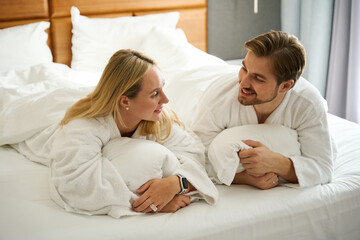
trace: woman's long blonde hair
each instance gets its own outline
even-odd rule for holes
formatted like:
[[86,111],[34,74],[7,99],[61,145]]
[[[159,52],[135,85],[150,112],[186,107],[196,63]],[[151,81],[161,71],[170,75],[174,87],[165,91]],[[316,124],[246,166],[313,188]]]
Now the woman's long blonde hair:
[[[119,97],[124,95],[131,99],[136,97],[138,93],[141,89],[142,79],[153,66],[156,65],[154,61],[148,57],[136,51],[128,49],[124,49],[116,52],[110,59],[94,91],[85,98],[81,99],[68,109],[60,124],[62,126],[75,119],[83,118],[106,117],[112,115],[119,121],[122,126],[125,126],[120,113]],[[162,116],[161,120],[157,122],[142,120],[139,125],[140,134],[145,136],[150,134],[154,134],[158,142],[160,142],[166,139],[170,134],[173,123],[183,125],[174,112],[165,105],[162,112]]]

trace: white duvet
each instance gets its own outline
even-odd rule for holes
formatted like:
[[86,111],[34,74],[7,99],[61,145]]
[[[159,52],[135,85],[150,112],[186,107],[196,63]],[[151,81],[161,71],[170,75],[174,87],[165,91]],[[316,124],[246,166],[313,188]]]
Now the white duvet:
[[[65,114],[66,109],[78,100],[91,92],[99,79],[101,73],[89,73],[75,71],[64,65],[55,63],[49,63],[34,66],[26,70],[20,71],[11,71],[0,74],[0,145],[10,144],[19,149],[18,144],[45,130],[51,130],[50,126],[59,122]],[[165,91],[170,99],[170,105],[186,123],[189,119],[193,110],[201,94],[212,81],[218,78],[227,78],[229,74],[236,74],[237,67],[230,66],[221,60],[196,50],[197,54],[192,56],[205,60],[209,56],[209,65],[205,65],[206,61],[198,61],[202,65],[190,67],[184,67],[176,57],[165,59],[161,54],[156,56],[159,66],[163,66],[163,71],[166,78],[166,87]],[[152,178],[170,175],[178,168],[179,162],[172,152],[163,149],[156,152],[161,156],[156,165],[142,166],[142,173],[141,177],[134,176],[131,171],[122,170],[126,166],[131,168],[133,164],[137,165],[134,155],[130,156],[133,161],[124,162],[122,156],[127,153],[116,151],[117,146],[128,143],[114,141],[104,148],[103,154],[110,159],[111,163],[123,177],[126,186],[133,192],[146,181]],[[206,192],[204,199],[209,203],[215,203],[217,198],[217,190],[207,184],[199,182],[204,187],[202,193]],[[30,159],[49,166],[49,159],[40,159],[30,152],[26,154]],[[54,198],[57,203],[72,211],[58,196]],[[132,214],[127,210],[115,215],[116,217]],[[198,195],[194,195],[192,199],[197,199]],[[51,188],[51,192],[55,195],[55,191]],[[153,143],[147,143],[149,148]],[[171,62],[175,63],[166,67]],[[141,155],[136,158],[141,160]],[[136,144],[131,146],[136,148]]]
[[34,66],[26,70],[20,71],[9,71],[0,75],[0,124],[1,128],[0,135],[0,145],[17,143],[27,139],[34,134],[59,121],[64,116],[65,110],[80,98],[85,96],[92,91],[98,80],[100,74],[91,74],[74,71],[62,64],[52,63],[48,63]]

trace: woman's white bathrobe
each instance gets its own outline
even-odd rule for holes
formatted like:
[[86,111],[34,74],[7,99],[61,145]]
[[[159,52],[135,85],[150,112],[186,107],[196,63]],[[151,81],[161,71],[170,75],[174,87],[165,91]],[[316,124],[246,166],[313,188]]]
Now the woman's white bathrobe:
[[[13,145],[16,149],[34,161],[51,166],[50,194],[53,200],[68,211],[86,214],[108,214],[116,218],[126,215],[138,214],[131,209],[131,203],[139,197],[127,187],[132,179],[124,179],[111,161],[102,154],[103,147],[110,141],[122,137],[112,116],[104,118],[76,119],[60,128],[57,123],[51,126],[23,142]],[[199,139],[190,131],[186,131],[178,125],[174,123],[170,136],[160,144],[174,153],[180,164],[172,174],[179,173],[186,177],[197,189],[202,198],[210,204],[214,204],[218,197],[218,191],[206,174],[204,166],[204,147]],[[151,153],[148,149],[144,152],[138,151],[133,154],[140,156],[145,161],[153,161]],[[136,130],[132,139],[144,139],[155,141],[155,137],[151,135],[147,136],[140,136]],[[143,174],[136,169],[121,169],[141,178]],[[126,149],[117,149],[118,152]],[[156,146],[153,151],[157,151]]]
[[[333,160],[336,154],[336,148],[332,143],[328,128],[328,124],[324,100],[317,90],[308,82],[304,79],[300,78],[292,89],[287,92],[285,97],[282,102],[272,113],[266,120],[264,124],[279,124],[297,131],[300,146],[301,156],[295,156],[291,158],[292,159],[300,187],[306,187],[330,182],[332,178],[333,168]],[[234,77],[226,81],[220,80],[215,81],[205,92],[200,100],[190,126],[193,131],[199,136],[207,149],[215,137],[224,129],[242,125],[258,124],[257,116],[253,106],[246,106],[239,103],[238,99],[239,87],[238,78],[235,74]]]

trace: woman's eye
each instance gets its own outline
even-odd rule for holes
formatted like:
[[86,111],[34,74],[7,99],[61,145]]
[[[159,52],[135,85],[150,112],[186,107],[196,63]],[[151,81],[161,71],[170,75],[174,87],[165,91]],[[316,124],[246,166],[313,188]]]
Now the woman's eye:
[[245,66],[240,67],[243,69],[241,70],[247,71],[247,68],[246,70]]
[[157,96],[158,96],[159,92],[157,91],[155,91],[152,96],[153,98]]

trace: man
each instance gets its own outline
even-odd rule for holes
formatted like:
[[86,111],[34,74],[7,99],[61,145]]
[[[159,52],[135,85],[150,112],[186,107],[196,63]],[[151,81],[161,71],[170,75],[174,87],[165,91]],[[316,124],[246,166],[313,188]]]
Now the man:
[[300,146],[301,156],[286,157],[269,149],[260,142],[249,140],[243,141],[253,148],[240,151],[238,155],[241,163],[246,170],[236,174],[232,183],[237,184],[247,184],[263,189],[268,189],[276,186],[280,177],[288,182],[298,184],[303,187],[330,182],[332,178],[333,164],[333,148],[329,131],[324,100],[316,89],[304,79],[300,77],[305,67],[305,49],[296,38],[283,32],[273,31],[260,35],[245,43],[245,47],[248,51],[237,78],[229,79],[229,81],[216,81],[207,89],[199,103],[194,117],[191,126],[195,133],[200,137],[207,149],[212,141],[222,130],[240,125],[257,124],[280,124],[297,131]]

